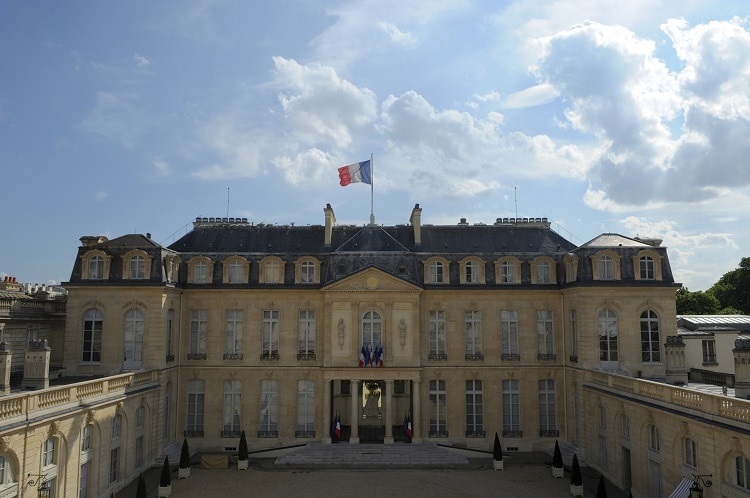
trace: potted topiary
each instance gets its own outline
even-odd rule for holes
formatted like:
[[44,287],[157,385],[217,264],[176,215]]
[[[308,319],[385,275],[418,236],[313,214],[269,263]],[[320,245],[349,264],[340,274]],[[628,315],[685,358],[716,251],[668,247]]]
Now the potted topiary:
[[146,484],[143,475],[142,471],[139,476],[137,485],[136,494],[136,498],[147,498]]
[[179,465],[178,476],[179,479],[187,479],[190,475],[190,456],[188,443],[185,437],[182,445]]
[[584,497],[583,488],[582,477],[579,462],[576,454],[573,455],[571,470],[570,489],[571,495],[575,497]]
[[600,478],[597,489],[596,496],[595,498],[607,498],[606,484],[603,475],[600,475]]
[[248,448],[244,429],[240,434],[238,457],[238,470],[246,470],[248,467]]
[[495,435],[493,447],[493,470],[504,470],[502,449],[500,441],[496,431]]
[[554,478],[564,478],[564,468],[563,461],[560,448],[559,447],[558,441],[556,441],[553,455],[552,468],[552,474]]
[[162,467],[157,497],[161,498],[171,497],[171,471],[169,463],[168,456],[166,456]]

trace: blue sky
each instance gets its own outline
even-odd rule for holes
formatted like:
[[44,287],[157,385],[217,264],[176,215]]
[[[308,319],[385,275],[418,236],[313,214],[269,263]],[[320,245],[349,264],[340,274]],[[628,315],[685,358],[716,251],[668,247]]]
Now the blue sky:
[[692,290],[706,289],[750,252],[750,163],[750,28],[746,1],[708,0],[603,2],[598,0],[450,1],[201,0],[104,2],[12,1],[0,2],[0,182],[5,211],[0,271],[23,282],[56,283],[68,281],[81,236],[147,233],[166,246],[188,231],[196,216],[246,217],[257,223],[323,224],[323,206],[331,202],[339,224],[366,224],[371,210],[368,185],[338,186],[337,167],[375,156],[375,217],[378,224],[406,224],[415,202],[422,206],[424,224],[491,223],[498,217],[548,217],[557,231],[578,245],[604,232],[664,239],[676,278]]

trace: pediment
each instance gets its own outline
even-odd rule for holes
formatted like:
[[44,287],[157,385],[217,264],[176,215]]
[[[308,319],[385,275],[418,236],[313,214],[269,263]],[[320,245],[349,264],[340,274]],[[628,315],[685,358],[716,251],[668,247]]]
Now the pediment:
[[422,288],[381,270],[376,268],[370,267],[348,276],[322,288],[323,292],[421,292]]

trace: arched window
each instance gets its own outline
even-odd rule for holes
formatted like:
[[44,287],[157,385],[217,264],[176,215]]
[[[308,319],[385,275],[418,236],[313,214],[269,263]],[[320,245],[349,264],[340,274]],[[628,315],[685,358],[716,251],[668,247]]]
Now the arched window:
[[516,268],[515,264],[511,261],[503,261],[500,266],[500,272],[499,283],[505,283],[512,284],[516,282]]
[[655,271],[654,258],[650,256],[641,256],[639,259],[639,263],[640,279],[645,280],[655,280]]
[[[0,455],[0,491],[6,492],[8,490],[13,487],[17,487],[17,484],[14,480],[13,469],[11,463],[10,454],[4,453]],[[15,493],[11,492],[7,494],[3,493],[3,496],[17,496],[17,488]]]
[[617,366],[619,361],[618,350],[618,324],[617,317],[611,309],[606,309],[599,312],[598,319],[600,350],[600,360],[602,368],[613,368]]
[[314,262],[310,261],[303,261],[300,266],[300,283],[304,284],[308,284],[315,283],[315,266]]
[[205,261],[196,261],[193,266],[193,282],[199,284],[208,283],[208,263]]
[[480,271],[479,264],[475,261],[468,261],[465,265],[465,282],[474,284],[475,283],[480,283]]
[[101,361],[101,349],[103,322],[103,315],[98,309],[89,309],[84,316],[82,350],[82,362],[97,362]]
[[657,314],[651,310],[646,310],[641,314],[640,319],[642,362],[657,362],[661,361],[660,352],[660,342],[659,322]]
[[550,268],[550,264],[546,261],[541,261],[536,264],[536,282],[539,284],[547,284],[551,282]]
[[433,261],[429,263],[429,273],[428,282],[430,283],[437,284],[444,283],[444,264],[440,261]]

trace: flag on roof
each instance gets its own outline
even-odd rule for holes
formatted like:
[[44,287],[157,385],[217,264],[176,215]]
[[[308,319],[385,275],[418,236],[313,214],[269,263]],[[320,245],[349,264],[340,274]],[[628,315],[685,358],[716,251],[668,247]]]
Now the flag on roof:
[[346,186],[352,183],[361,183],[372,184],[371,160],[351,164],[338,168],[341,186]]

